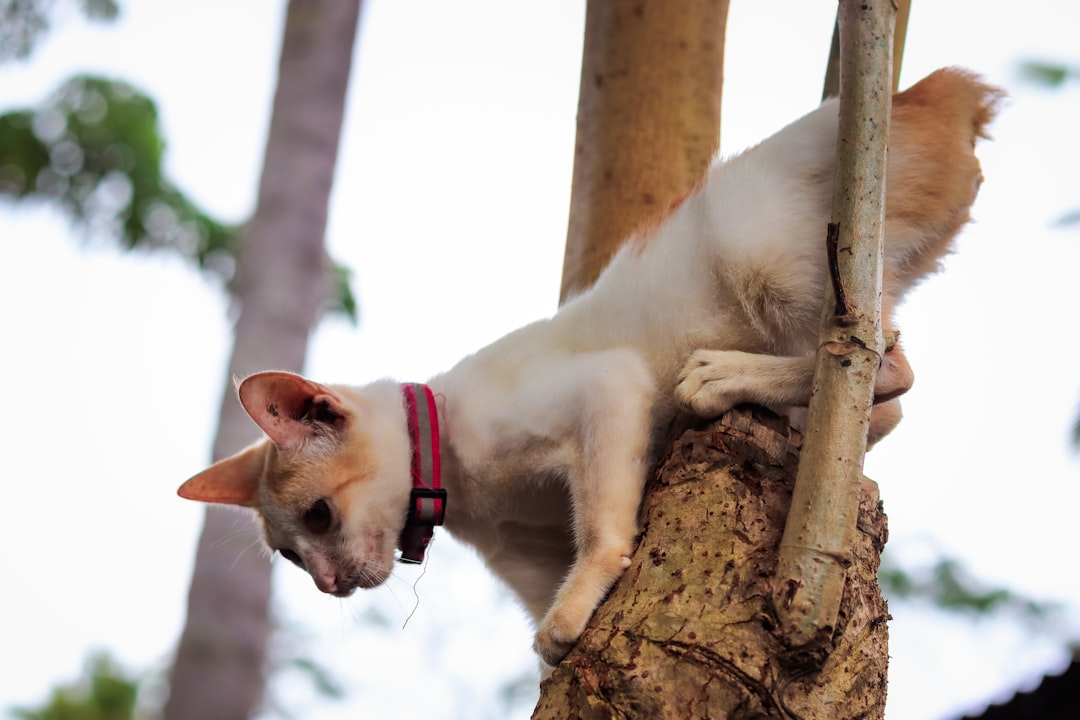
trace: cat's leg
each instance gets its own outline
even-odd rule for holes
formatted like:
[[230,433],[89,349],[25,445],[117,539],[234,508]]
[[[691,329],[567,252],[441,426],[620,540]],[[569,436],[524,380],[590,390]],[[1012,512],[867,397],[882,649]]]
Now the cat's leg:
[[[681,373],[674,392],[676,399],[687,409],[702,417],[716,417],[740,403],[752,403],[771,407],[808,406],[813,382],[814,360],[812,356],[787,357],[722,350],[699,350],[691,354]],[[913,383],[913,373],[902,350],[895,340],[896,333],[886,332],[887,348],[875,377],[874,400],[878,421],[871,421],[871,437],[875,441],[891,430],[899,419],[899,405],[895,398],[907,391]]]
[[581,635],[590,617],[617,579],[629,566],[638,529],[638,511],[645,479],[651,408],[656,389],[647,367],[637,354],[621,350],[613,350],[576,357],[571,375],[578,381],[566,389],[573,395],[574,410],[580,425],[574,434],[576,447],[568,478],[568,487],[572,504],[576,559],[539,626],[534,647],[547,664],[557,665]]
[[682,371],[674,392],[676,400],[688,410],[701,417],[718,417],[739,403],[751,403],[770,407],[803,406],[808,404],[813,381],[814,360],[812,356],[786,357],[722,350],[698,350],[691,354]]

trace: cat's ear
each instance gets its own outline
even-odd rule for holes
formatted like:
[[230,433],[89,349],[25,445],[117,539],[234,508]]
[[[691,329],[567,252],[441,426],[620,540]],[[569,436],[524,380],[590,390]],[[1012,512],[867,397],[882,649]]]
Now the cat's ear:
[[263,441],[235,455],[215,463],[211,467],[189,479],[178,488],[177,492],[180,497],[203,502],[252,506],[256,504],[258,487],[265,463],[265,454],[269,445]]
[[340,397],[331,389],[292,373],[282,372],[261,372],[247,377],[238,384],[239,399],[250,416],[276,445],[284,449],[297,449],[314,436],[332,436],[345,426],[349,413]]

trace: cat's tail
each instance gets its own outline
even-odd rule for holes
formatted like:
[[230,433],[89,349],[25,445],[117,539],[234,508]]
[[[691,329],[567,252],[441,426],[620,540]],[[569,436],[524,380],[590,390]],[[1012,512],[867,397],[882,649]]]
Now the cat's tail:
[[974,152],[976,139],[987,136],[987,127],[995,115],[1004,96],[1003,91],[985,83],[976,74],[957,68],[943,68],[893,98],[886,193],[886,294],[893,296],[885,301],[898,301],[904,292],[921,278],[938,269],[940,259],[948,252],[952,240],[964,224],[970,220],[970,210],[983,179],[980,164]]

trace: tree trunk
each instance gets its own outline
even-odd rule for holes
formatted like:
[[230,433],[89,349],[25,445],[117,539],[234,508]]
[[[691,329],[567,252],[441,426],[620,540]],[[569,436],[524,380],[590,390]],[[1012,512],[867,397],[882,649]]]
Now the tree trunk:
[[[866,480],[861,487],[857,534],[834,634],[822,645],[794,648],[784,642],[772,598],[779,547],[791,499],[802,440],[786,421],[761,410],[736,410],[710,425],[680,427],[646,489],[642,510],[642,535],[630,568],[597,611],[581,640],[543,685],[533,720],[607,718],[881,718],[884,714],[887,661],[887,612],[875,574],[887,532],[875,485]],[[654,221],[696,186],[712,158],[719,133],[725,1],[645,2],[630,6],[606,0],[591,0],[588,6],[571,211],[563,280],[563,298],[590,285],[619,245],[640,225]]]
[[659,218],[694,189],[708,167],[719,143],[724,39],[728,0],[644,0],[629,4],[614,0],[589,0],[587,10],[570,215],[561,294],[562,299],[591,286],[620,244],[642,225]]
[[[361,0],[306,0],[289,4],[280,59],[279,75],[256,210],[241,247],[234,290],[239,313],[213,454],[214,461],[234,453],[257,438],[257,429],[236,401],[231,378],[268,368],[302,371],[309,335],[328,299],[330,289],[324,234]],[[250,517],[208,506],[190,587],[187,618],[171,674],[171,692],[163,713],[166,720],[238,720],[253,716],[260,707],[264,688],[269,634],[270,562],[257,548],[261,541]]]
[[643,533],[631,566],[596,614],[577,646],[544,684],[533,720],[635,718],[686,720],[693,718],[794,718],[828,720],[883,718],[887,667],[887,609],[875,579],[879,559],[888,531],[875,484],[864,481],[860,502],[857,539],[844,590],[839,621],[831,645],[814,654],[789,648],[782,639],[771,597],[778,548],[791,497],[802,438],[784,419],[756,409],[732,411],[712,424],[684,427],[677,431],[648,488],[642,511]]

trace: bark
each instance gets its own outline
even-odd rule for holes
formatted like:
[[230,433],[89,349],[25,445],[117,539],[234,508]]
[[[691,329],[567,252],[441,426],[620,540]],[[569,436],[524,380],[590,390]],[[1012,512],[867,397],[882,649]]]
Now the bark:
[[728,0],[641,0],[632,4],[610,0],[588,1],[569,225],[561,293],[561,300],[591,285],[619,246],[640,226],[656,220],[697,187],[719,143],[724,37]]
[[[307,0],[289,3],[280,58],[278,81],[256,210],[241,247],[234,290],[239,313],[212,459],[229,456],[257,438],[257,429],[237,403],[231,379],[268,368],[302,371],[310,333],[328,299],[330,285],[324,234],[361,0]],[[260,706],[264,688],[269,634],[270,564],[258,547],[261,541],[250,517],[226,509],[208,507],[189,591],[187,618],[170,677],[171,692],[163,712],[166,720],[237,720],[254,716]]]
[[642,511],[642,535],[630,568],[597,613],[577,646],[544,684],[533,720],[635,718],[686,720],[693,718],[794,718],[829,720],[883,717],[887,663],[887,609],[875,579],[879,559],[888,531],[875,484],[865,480],[860,495],[858,531],[835,634],[827,645],[811,653],[785,644],[771,599],[777,552],[791,497],[802,439],[785,420],[762,410],[739,410],[713,423],[690,426],[677,431],[648,488]]
[[[735,410],[713,424],[686,426],[672,434],[665,458],[652,475],[642,504],[642,534],[630,568],[597,612],[576,647],[544,683],[533,720],[593,718],[883,718],[887,664],[887,611],[875,575],[887,532],[875,486],[867,480],[853,488],[858,500],[857,524],[833,633],[813,645],[794,647],[782,633],[773,598],[780,543],[789,508],[803,439],[782,420],[763,411]],[[719,102],[726,3],[664,3],[674,42],[656,44],[656,3],[624,4],[592,0],[588,7],[573,189],[562,298],[590,284],[616,248],[637,228],[656,219],[698,183],[716,147],[694,140],[719,138]],[[659,102],[653,66],[663,69],[679,89]],[[654,118],[667,112],[668,122]]]

